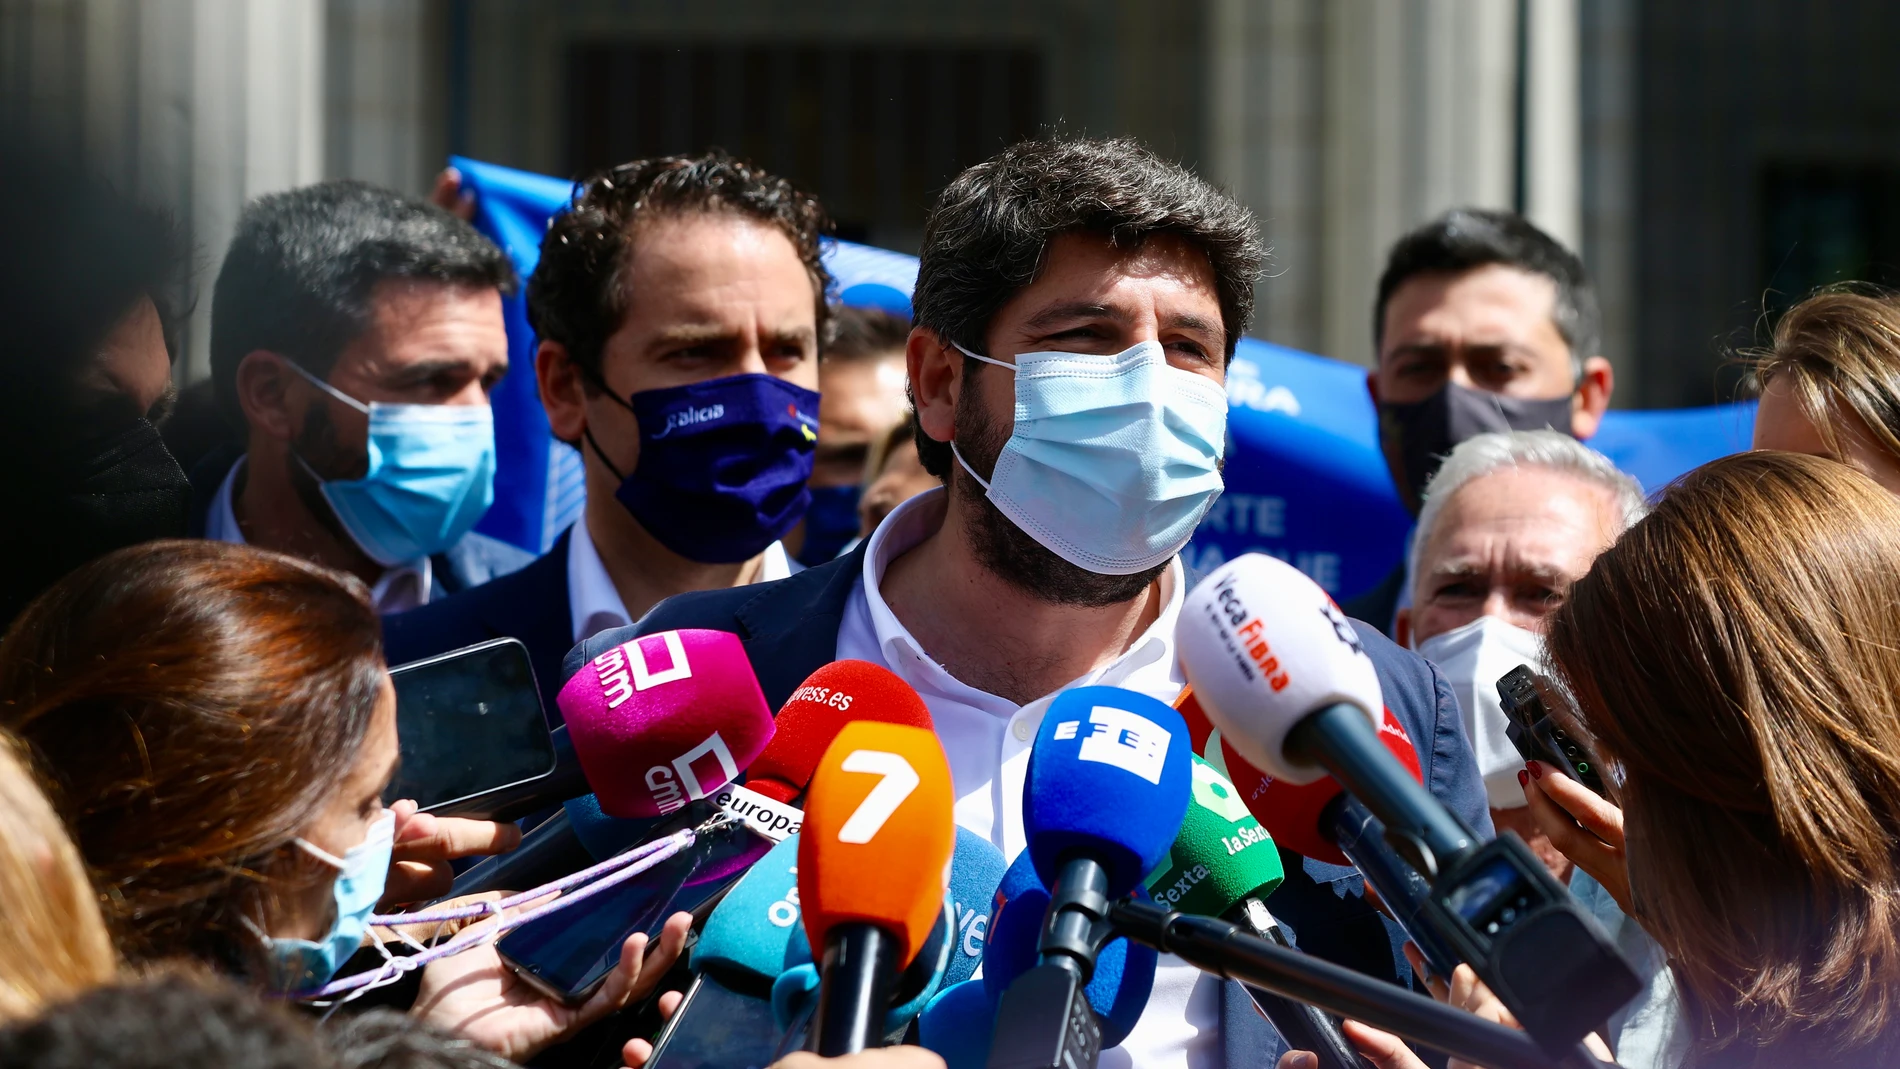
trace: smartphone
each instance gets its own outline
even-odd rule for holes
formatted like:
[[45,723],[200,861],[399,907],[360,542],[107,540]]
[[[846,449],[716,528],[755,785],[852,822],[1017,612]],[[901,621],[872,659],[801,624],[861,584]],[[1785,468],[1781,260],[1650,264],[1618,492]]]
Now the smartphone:
[[704,972],[693,979],[681,1003],[655,1041],[646,1069],[765,1069],[787,1054],[803,1048],[808,1030],[809,1012],[786,1029],[779,1029],[769,996],[737,991]]
[[401,759],[398,775],[385,793],[385,801],[414,798],[422,810],[444,816],[466,816],[492,820],[512,820],[546,804],[519,801],[526,787],[555,773],[556,753],[525,644],[504,637],[393,668]]
[[1507,720],[1506,734],[1526,761],[1541,761],[1563,769],[1575,780],[1602,797],[1609,797],[1601,775],[1600,762],[1584,740],[1568,732],[1552,714],[1546,698],[1548,682],[1526,665],[1519,665],[1498,680],[1497,687]]
[[[734,822],[717,833],[701,833],[692,847],[577,906],[556,912],[508,931],[495,945],[504,963],[529,985],[572,1006],[584,1003],[619,963],[622,945],[635,931],[655,936],[672,913],[686,910],[702,920],[737,877],[691,882],[695,872],[721,867],[748,852],[756,854],[763,837],[745,825]],[[722,811],[711,798],[693,801],[650,833],[648,842],[687,828],[697,828]]]

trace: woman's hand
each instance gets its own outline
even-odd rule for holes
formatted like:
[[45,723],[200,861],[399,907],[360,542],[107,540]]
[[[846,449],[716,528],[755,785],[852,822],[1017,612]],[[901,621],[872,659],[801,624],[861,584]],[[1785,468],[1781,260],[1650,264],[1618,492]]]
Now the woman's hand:
[[[1360,1053],[1378,1069],[1428,1069],[1424,1064],[1399,1037],[1347,1019],[1342,1024],[1342,1032]],[[1280,1057],[1276,1069],[1319,1069],[1319,1059],[1314,1053],[1302,1050],[1289,1050]]]
[[429,197],[431,203],[449,212],[464,221],[471,221],[476,211],[475,194],[463,188],[461,172],[450,166],[438,174]]
[[1555,847],[1601,884],[1627,916],[1633,916],[1626,859],[1623,817],[1621,810],[1547,763],[1533,761],[1519,778],[1534,820]]
[[676,913],[666,921],[653,954],[645,954],[648,941],[644,933],[632,934],[622,947],[620,962],[590,999],[580,1007],[571,1007],[524,983],[505,965],[491,943],[428,964],[423,970],[420,991],[410,1014],[432,1026],[455,1033],[484,1048],[518,1062],[636,1000],[646,997],[678,958],[692,921],[691,914]]
[[450,890],[454,876],[450,862],[454,859],[503,853],[516,849],[522,839],[520,830],[515,824],[446,817],[420,812],[415,800],[403,799],[389,806],[396,815],[392,859],[384,894],[377,907],[383,910],[436,897]]
[[868,1049],[855,1054],[827,1059],[808,1052],[796,1052],[788,1055],[773,1064],[769,1069],[944,1069],[945,1063],[939,1055],[922,1047],[906,1045]]

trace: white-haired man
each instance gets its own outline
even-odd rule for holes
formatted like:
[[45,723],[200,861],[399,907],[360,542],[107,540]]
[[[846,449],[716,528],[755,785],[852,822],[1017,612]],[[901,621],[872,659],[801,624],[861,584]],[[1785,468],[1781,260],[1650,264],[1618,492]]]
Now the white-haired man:
[[1546,621],[1598,555],[1647,511],[1640,485],[1601,455],[1567,435],[1543,430],[1480,434],[1457,445],[1428,485],[1411,551],[1412,603],[1396,612],[1396,639],[1438,665],[1451,682],[1484,780],[1495,827],[1516,830],[1562,879],[1570,862],[1554,850],[1530,820],[1518,778],[1525,764],[1504,733],[1504,721],[1495,681],[1518,664],[1539,662]]

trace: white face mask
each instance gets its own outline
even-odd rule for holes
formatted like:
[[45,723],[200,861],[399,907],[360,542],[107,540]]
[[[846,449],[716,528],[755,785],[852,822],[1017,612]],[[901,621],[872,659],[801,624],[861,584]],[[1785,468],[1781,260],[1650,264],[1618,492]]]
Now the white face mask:
[[1415,650],[1443,671],[1456,696],[1465,730],[1483,777],[1490,807],[1504,810],[1527,805],[1516,774],[1526,766],[1523,758],[1506,734],[1506,719],[1496,685],[1498,679],[1521,664],[1542,671],[1543,636],[1512,625],[1497,617],[1483,616],[1472,623],[1418,642]]

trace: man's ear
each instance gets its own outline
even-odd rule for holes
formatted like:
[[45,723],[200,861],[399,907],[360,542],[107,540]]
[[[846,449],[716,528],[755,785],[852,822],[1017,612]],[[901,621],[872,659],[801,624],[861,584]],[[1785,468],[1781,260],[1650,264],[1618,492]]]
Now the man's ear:
[[912,398],[919,426],[926,436],[936,441],[947,442],[953,438],[956,421],[956,407],[961,392],[964,361],[960,352],[948,344],[933,330],[923,327],[914,327],[906,344],[906,363]]
[[1410,640],[1411,636],[1411,608],[1407,606],[1396,609],[1393,636],[1394,641],[1400,646],[1408,649],[1412,648]]
[[253,350],[242,357],[235,374],[236,396],[251,433],[284,442],[290,442],[302,428],[302,413],[294,410],[289,396],[295,373],[286,365],[286,358],[267,350]]
[[1592,437],[1597,431],[1609,405],[1614,386],[1614,371],[1606,357],[1593,356],[1584,360],[1582,375],[1572,401],[1571,427],[1572,435],[1580,440]]
[[1379,404],[1379,388],[1376,368],[1367,372],[1366,377],[1366,385],[1367,391],[1375,407]]
[[569,444],[579,444],[586,428],[585,383],[580,369],[569,357],[564,345],[553,341],[541,340],[535,354],[535,371],[539,394],[554,437]]

